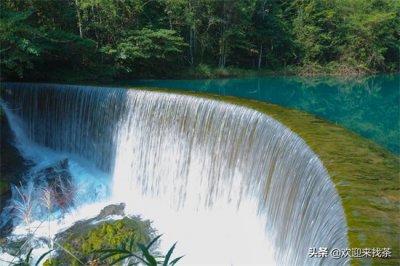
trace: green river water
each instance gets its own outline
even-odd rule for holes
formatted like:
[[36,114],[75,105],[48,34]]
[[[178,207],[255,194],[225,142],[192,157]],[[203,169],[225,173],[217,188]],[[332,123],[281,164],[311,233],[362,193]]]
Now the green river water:
[[120,82],[119,85],[139,86],[169,88],[190,91],[196,91],[247,98],[294,108],[308,112],[338,124],[370,139],[396,154],[400,154],[400,115],[399,111],[400,101],[400,75],[381,75],[351,78],[335,77],[312,78],[290,77],[274,77],[227,79],[195,80],[149,80]]

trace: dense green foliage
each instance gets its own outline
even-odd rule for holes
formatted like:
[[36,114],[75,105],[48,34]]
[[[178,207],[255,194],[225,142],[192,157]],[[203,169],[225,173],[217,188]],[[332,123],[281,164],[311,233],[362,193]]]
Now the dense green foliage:
[[199,0],[130,0],[122,1],[100,0],[16,0],[3,0],[1,5],[0,26],[1,79],[71,80],[76,79],[158,77],[178,76],[183,69],[209,66],[213,68],[238,68],[282,70],[289,66],[305,74],[326,71],[343,74],[399,70],[399,52],[400,2],[396,0],[270,0]]

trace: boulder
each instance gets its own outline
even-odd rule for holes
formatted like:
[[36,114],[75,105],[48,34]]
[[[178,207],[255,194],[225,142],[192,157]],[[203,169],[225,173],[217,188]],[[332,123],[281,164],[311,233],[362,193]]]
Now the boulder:
[[97,217],[99,220],[107,217],[108,216],[115,215],[124,216],[125,203],[121,203],[119,204],[115,204],[109,205],[103,208],[100,213]]
[[134,242],[134,250],[138,250],[137,244],[140,243],[147,245],[154,234],[154,230],[151,227],[151,222],[147,220],[143,220],[138,217],[130,216],[126,216],[120,219],[112,220],[103,220],[114,215],[124,215],[125,203],[106,206],[95,218],[79,221],[66,230],[56,235],[55,241],[58,246],[62,246],[64,250],[68,250],[68,252],[62,251],[58,252],[51,260],[48,260],[46,265],[80,265],[75,258],[70,255],[70,253],[74,254],[78,259],[87,265],[108,265],[111,260],[100,263],[96,256],[96,251],[107,249],[115,249],[125,245],[129,246],[132,239]]

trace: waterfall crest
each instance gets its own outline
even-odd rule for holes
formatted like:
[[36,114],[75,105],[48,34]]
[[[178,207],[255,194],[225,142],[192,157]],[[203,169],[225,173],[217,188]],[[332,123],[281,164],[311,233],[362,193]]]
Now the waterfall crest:
[[348,248],[346,221],[340,198],[326,170],[319,159],[301,138],[273,118],[251,109],[213,100],[175,94],[113,88],[102,88],[79,86],[40,84],[23,84],[5,83],[2,89],[2,99],[9,110],[22,121],[23,129],[28,138],[35,143],[62,152],[74,153],[96,164],[99,168],[113,175],[113,195],[116,200],[132,201],[132,191],[137,191],[147,197],[154,198],[178,212],[187,210],[202,211],[224,206],[249,209],[247,203],[255,208],[251,213],[255,219],[261,220],[265,229],[265,235],[273,245],[274,262],[278,265],[341,265],[347,263],[347,258],[308,258],[308,250],[313,247]]

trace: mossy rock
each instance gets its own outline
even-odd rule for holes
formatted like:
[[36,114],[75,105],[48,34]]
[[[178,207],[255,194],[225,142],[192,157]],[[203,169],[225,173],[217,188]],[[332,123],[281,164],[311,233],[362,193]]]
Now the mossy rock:
[[[56,236],[57,246],[62,246],[65,251],[60,252],[56,257],[46,261],[47,265],[81,265],[81,262],[98,265],[104,264],[95,263],[97,256],[96,251],[107,249],[114,249],[129,245],[130,241],[134,240],[133,252],[138,250],[137,244],[141,243],[145,244],[149,243],[152,233],[149,221],[143,221],[138,218],[133,218],[125,217],[122,219],[93,223],[93,219],[77,223],[72,227]],[[104,265],[110,264],[111,260],[106,260]]]

